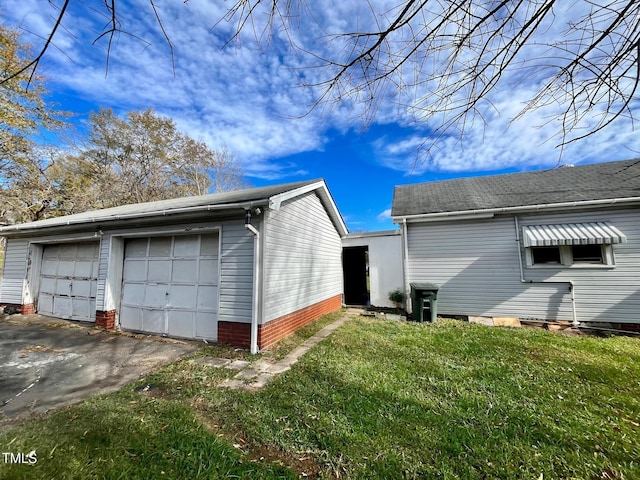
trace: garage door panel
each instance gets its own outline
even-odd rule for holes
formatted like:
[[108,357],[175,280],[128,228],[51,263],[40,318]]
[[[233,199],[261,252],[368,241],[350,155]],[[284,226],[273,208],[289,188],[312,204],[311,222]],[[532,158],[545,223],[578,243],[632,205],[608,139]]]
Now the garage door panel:
[[218,275],[219,269],[217,260],[211,259],[212,260],[206,259],[208,260],[200,260],[199,265],[199,275],[198,279],[199,283],[203,284],[217,284]]
[[175,236],[174,239],[174,251],[173,253],[174,257],[190,257],[199,256],[199,236]]
[[75,263],[75,267],[74,276],[77,277],[83,277],[88,278],[92,277],[93,270],[94,266],[94,262],[84,260],[80,260]]
[[172,237],[153,237],[150,239],[149,252],[149,257],[169,257],[171,254]]
[[86,297],[87,299],[91,296],[92,286],[92,282],[89,280],[75,280],[70,282],[70,293],[74,296]]
[[125,263],[124,270],[124,276],[128,281],[135,282],[141,282],[146,281],[147,276],[146,267],[146,260],[129,260]]
[[169,295],[169,305],[174,308],[195,309],[196,307],[196,288],[191,285],[171,285]]
[[87,318],[90,314],[92,304],[93,303],[86,299],[71,298],[71,318],[75,320],[79,320],[85,318]]
[[217,235],[204,235],[201,237],[200,252],[200,256],[218,256],[219,246],[219,239]]
[[167,285],[153,284],[147,284],[145,285],[137,285],[135,289],[144,293],[136,298],[138,303],[143,298],[143,305],[152,308],[163,308],[167,302],[167,294],[168,292]]
[[149,260],[148,265],[148,275],[147,279],[149,282],[168,283],[171,277],[171,270],[172,262],[169,260]]
[[199,286],[197,289],[197,304],[196,306],[197,310],[217,311],[218,295],[218,288],[215,286]]
[[65,260],[61,259],[58,263],[58,267],[57,276],[60,277],[73,277],[75,272],[75,262],[72,260]]
[[179,311],[168,311],[168,334],[174,336],[189,338],[193,338],[195,335],[194,320],[195,312]]
[[72,314],[72,301],[71,297],[61,297],[57,296],[53,298],[53,315],[57,317],[66,318],[71,318]]
[[50,294],[41,292],[40,297],[39,295],[38,310],[40,312],[49,312],[51,315],[53,312],[53,296]]
[[141,305],[143,302],[145,291],[145,284],[129,284],[123,291],[122,304],[128,304],[132,306]]
[[44,259],[41,269],[41,275],[46,275],[55,276],[57,273],[57,268],[58,264],[57,259]]
[[56,290],[56,280],[48,277],[42,277],[40,283],[40,292],[44,294],[51,294],[55,292]]
[[197,312],[196,315],[195,336],[199,338],[205,338],[215,340],[217,340],[217,314],[209,313]]
[[156,333],[165,333],[165,314],[164,310],[146,309],[142,309],[142,330],[147,332]]
[[84,259],[88,260],[92,260],[95,256],[95,248],[96,244],[89,243],[83,244],[81,243],[76,246],[77,250],[75,253],[74,258]]
[[143,330],[142,317],[142,310],[137,307],[130,307],[125,305],[122,306],[120,311],[122,319],[126,319],[127,324],[127,328],[133,330],[142,331]]
[[197,260],[174,260],[172,267],[172,282],[195,283],[198,263]]

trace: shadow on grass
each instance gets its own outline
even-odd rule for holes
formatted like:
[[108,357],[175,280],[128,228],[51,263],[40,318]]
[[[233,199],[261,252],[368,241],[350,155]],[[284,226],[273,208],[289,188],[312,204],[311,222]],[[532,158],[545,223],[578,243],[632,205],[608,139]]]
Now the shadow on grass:
[[131,392],[99,397],[67,409],[43,420],[39,425],[13,430],[10,437],[0,437],[3,451],[24,452],[37,451],[36,465],[0,465],[0,479],[59,478],[177,478],[201,479],[232,478],[284,479],[297,478],[290,470],[279,465],[244,461],[242,452],[221,438],[210,433],[198,420],[191,409],[177,402],[149,398]]
[[[328,473],[355,478],[535,478],[634,478],[640,474],[636,461],[640,448],[637,429],[629,419],[637,418],[638,404],[633,402],[639,388],[628,378],[637,378],[638,368],[618,386],[601,382],[605,379],[621,380],[618,363],[594,369],[589,356],[568,366],[564,355],[551,355],[566,341],[550,334],[484,332],[463,329],[451,336],[451,327],[443,330],[377,325],[373,336],[366,328],[353,326],[312,350],[300,363],[259,394],[238,394],[217,408],[223,426],[243,429],[245,437],[272,444],[285,451],[313,453]],[[547,361],[532,360],[522,354],[530,349],[539,350]],[[414,335],[415,348],[397,348]],[[462,334],[472,334],[471,338],[463,339]]]

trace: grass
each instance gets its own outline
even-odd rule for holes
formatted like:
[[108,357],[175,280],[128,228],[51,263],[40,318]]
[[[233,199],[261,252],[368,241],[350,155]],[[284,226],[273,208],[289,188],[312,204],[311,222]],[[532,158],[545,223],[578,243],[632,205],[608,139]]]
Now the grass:
[[[37,450],[38,464],[31,466],[11,466],[0,463],[0,478],[296,478],[301,475],[329,478],[573,478],[640,478],[640,344],[637,338],[572,337],[534,329],[502,329],[450,321],[430,325],[355,318],[311,350],[289,371],[279,376],[264,390],[254,393],[216,388],[214,384],[233,373],[197,364],[197,356],[226,353],[222,350],[203,350],[193,358],[178,362],[117,393],[95,398],[0,434],[0,450],[13,452]],[[153,387],[146,393],[136,390],[147,383]],[[305,333],[306,337],[319,328],[318,324]]]

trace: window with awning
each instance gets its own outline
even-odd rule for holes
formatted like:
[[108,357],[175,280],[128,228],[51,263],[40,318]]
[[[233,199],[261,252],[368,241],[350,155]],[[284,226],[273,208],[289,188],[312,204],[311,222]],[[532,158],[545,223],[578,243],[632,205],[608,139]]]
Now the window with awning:
[[580,223],[545,225],[533,225],[523,227],[523,243],[525,247],[537,247],[570,245],[596,245],[626,243],[627,239],[625,235],[616,227],[604,222],[590,222],[588,223]]
[[613,254],[612,245],[626,242],[627,238],[617,227],[605,222],[590,222],[586,223],[580,223],[524,226],[522,238],[525,249],[528,266],[544,266],[549,267],[558,266],[563,267],[578,266],[613,265]]

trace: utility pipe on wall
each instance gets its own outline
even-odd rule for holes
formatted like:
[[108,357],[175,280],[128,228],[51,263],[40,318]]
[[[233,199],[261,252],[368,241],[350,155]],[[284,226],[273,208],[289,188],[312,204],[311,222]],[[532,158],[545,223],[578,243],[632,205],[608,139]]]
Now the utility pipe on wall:
[[251,223],[251,213],[250,209],[245,209],[245,228],[254,234],[254,267],[253,290],[253,301],[252,316],[250,338],[250,350],[251,354],[258,354],[258,333],[259,311],[259,299],[261,271],[260,270],[260,233]]
[[568,284],[571,295],[573,322],[572,321],[574,327],[578,327],[580,323],[577,319],[575,292],[575,286],[573,280],[561,281],[540,281],[526,280],[524,277],[524,271],[522,255],[521,241],[519,233],[519,224],[517,215],[514,215],[514,223],[518,254],[520,274],[520,279],[521,283],[532,283],[547,284],[551,283],[556,284]]

